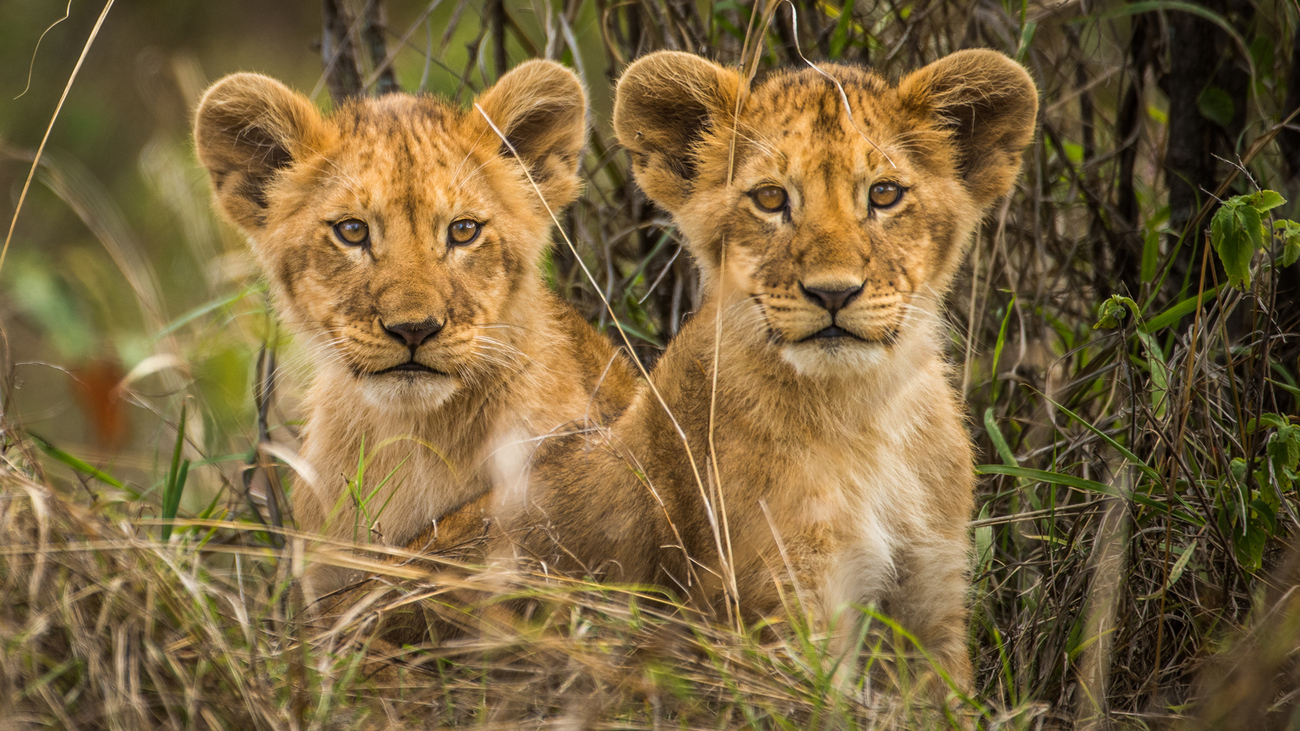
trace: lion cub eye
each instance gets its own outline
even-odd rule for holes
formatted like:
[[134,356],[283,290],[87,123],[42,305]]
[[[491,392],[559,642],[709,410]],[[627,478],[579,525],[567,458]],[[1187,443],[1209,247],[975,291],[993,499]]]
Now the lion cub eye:
[[880,182],[871,186],[869,193],[869,197],[872,207],[880,209],[885,209],[894,206],[900,201],[903,194],[903,188],[896,183],[892,182]]
[[767,185],[759,188],[751,193],[751,197],[759,208],[766,212],[777,212],[782,210],[787,206],[788,200],[787,192],[780,187],[773,185]]
[[462,219],[452,222],[448,229],[448,234],[449,244],[453,246],[462,246],[467,245],[475,241],[479,236],[481,232],[481,226],[478,222],[471,219]]
[[362,246],[368,243],[369,239],[368,225],[364,222],[357,219],[347,219],[332,226],[334,232],[341,242],[350,246]]

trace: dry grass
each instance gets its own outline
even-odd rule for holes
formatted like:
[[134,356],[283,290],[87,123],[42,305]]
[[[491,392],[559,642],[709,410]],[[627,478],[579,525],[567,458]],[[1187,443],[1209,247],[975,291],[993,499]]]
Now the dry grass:
[[[862,674],[803,627],[777,627],[745,636],[696,620],[689,611],[627,588],[531,579],[492,601],[525,597],[536,602],[530,621],[428,646],[397,649],[372,638],[378,618],[419,601],[436,602],[458,583],[442,573],[370,562],[383,578],[368,599],[343,616],[329,617],[299,604],[290,588],[294,575],[317,556],[309,540],[292,535],[281,550],[257,545],[246,526],[208,521],[180,527],[170,544],[156,540],[156,522],[132,519],[112,507],[86,508],[14,469],[8,469],[0,501],[0,591],[6,599],[0,611],[0,696],[6,704],[5,728],[43,727],[86,728],[376,728],[470,724],[483,727],[632,728],[751,728],[938,727],[985,715],[993,728],[1021,728],[1042,709],[995,713],[972,699],[947,711],[908,691],[905,666],[880,642],[897,628],[885,617],[872,618],[880,632],[850,654],[868,670]],[[393,573],[405,580],[402,592],[386,588]],[[479,614],[485,608],[457,606],[452,611]]]

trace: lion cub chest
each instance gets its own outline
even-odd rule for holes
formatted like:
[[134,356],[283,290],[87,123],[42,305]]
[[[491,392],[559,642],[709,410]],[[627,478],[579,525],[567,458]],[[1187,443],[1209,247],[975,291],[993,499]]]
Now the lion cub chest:
[[[487,490],[490,484],[486,471],[451,450],[417,434],[389,433],[370,424],[370,430],[338,434],[327,428],[317,430],[304,445],[303,456],[319,472],[315,484],[303,484],[310,494],[297,497],[295,503],[308,525],[333,537],[361,543],[375,542],[399,546],[430,526],[431,521]],[[338,415],[329,413],[319,421],[327,422]]]
[[[771,534],[776,527],[787,555],[776,559],[792,571],[796,582],[826,620],[848,605],[885,601],[910,562],[910,549],[933,530],[937,501],[942,489],[929,466],[925,445],[941,443],[934,431],[943,425],[933,421],[934,410],[923,407],[934,384],[925,376],[904,380],[888,397],[876,399],[869,407],[837,410],[837,414],[850,416],[832,422],[828,416],[825,427],[782,455],[781,479],[771,483],[765,499],[774,524],[762,533]],[[960,429],[959,422],[947,426]]]
[[881,601],[895,582],[897,565],[910,537],[919,533],[921,506],[928,502],[925,486],[896,440],[871,443],[817,445],[807,451],[805,466],[805,491],[791,529],[794,552],[805,551],[809,554],[794,562],[806,569],[795,568],[798,580],[812,595],[819,613],[828,619],[848,605]]

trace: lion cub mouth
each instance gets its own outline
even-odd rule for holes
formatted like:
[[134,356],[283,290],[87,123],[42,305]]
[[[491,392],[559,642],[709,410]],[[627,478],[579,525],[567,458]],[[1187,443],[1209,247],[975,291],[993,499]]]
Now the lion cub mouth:
[[412,360],[382,370],[370,372],[370,375],[375,376],[391,374],[413,375],[420,374],[425,374],[445,376],[448,374]]
[[838,339],[845,338],[865,342],[868,340],[860,336],[835,324],[831,325],[800,340],[799,342],[804,342],[812,340],[827,339]]
[[843,345],[860,344],[867,346],[880,346],[889,347],[895,343],[899,335],[899,328],[893,327],[873,328],[865,334],[836,323],[793,341],[797,345],[819,345],[832,348]]

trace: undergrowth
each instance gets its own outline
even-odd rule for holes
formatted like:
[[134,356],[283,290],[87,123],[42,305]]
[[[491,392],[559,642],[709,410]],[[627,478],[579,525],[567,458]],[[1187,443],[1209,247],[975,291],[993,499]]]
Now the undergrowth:
[[[975,723],[988,728],[1281,724],[1293,716],[1296,567],[1280,571],[1300,521],[1300,286],[1288,89],[1295,86],[1284,53],[1298,20],[1295,5],[1260,2],[1234,9],[1177,2],[1040,5],[988,2],[799,3],[797,21],[782,7],[765,33],[745,3],[577,0],[561,5],[463,1],[389,5],[388,54],[356,56],[356,82],[369,91],[389,75],[398,86],[466,97],[513,63],[531,56],[557,57],[583,73],[596,101],[583,198],[561,219],[593,279],[562,245],[546,263],[549,281],[603,329],[615,327],[597,293],[607,297],[641,359],[650,365],[695,304],[697,278],[670,222],[638,193],[608,128],[608,84],[633,57],[660,48],[695,50],[737,64],[748,41],[764,67],[828,60],[868,63],[892,77],[962,46],[993,46],[1025,63],[1042,89],[1040,128],[1018,188],[982,228],[949,305],[952,351],[981,457],[979,509],[973,520],[971,648],[977,671],[975,694],[938,709],[910,689],[906,666],[877,643],[896,629],[865,607],[875,629],[845,661],[792,612],[772,627],[737,634],[633,588],[531,580],[517,589],[539,602],[531,622],[470,639],[400,650],[373,639],[376,618],[403,605],[443,601],[455,575],[373,555],[345,558],[292,529],[296,399],[310,363],[278,329],[239,239],[216,224],[182,124],[159,135],[129,161],[146,183],[131,192],[169,222],[146,236],[122,210],[129,207],[72,156],[50,149],[37,165],[33,216],[74,217],[91,243],[46,255],[49,231],[19,227],[1,276],[8,346],[0,526],[0,726],[334,728],[460,725],[586,728],[933,728]],[[357,562],[377,572],[380,588],[341,622],[303,604],[293,585],[307,563],[317,560]],[[80,410],[62,418],[90,430],[90,443],[77,443],[66,424],[40,416],[58,392],[21,390],[37,360],[67,369]],[[1181,56],[1169,28],[1203,34],[1218,59],[1187,102]],[[15,195],[34,157],[36,140],[0,140]],[[1211,132],[1199,172],[1189,172],[1181,146],[1192,118]],[[202,76],[180,58],[167,78],[192,104]],[[384,494],[384,475],[367,475],[358,454],[356,499]]]

